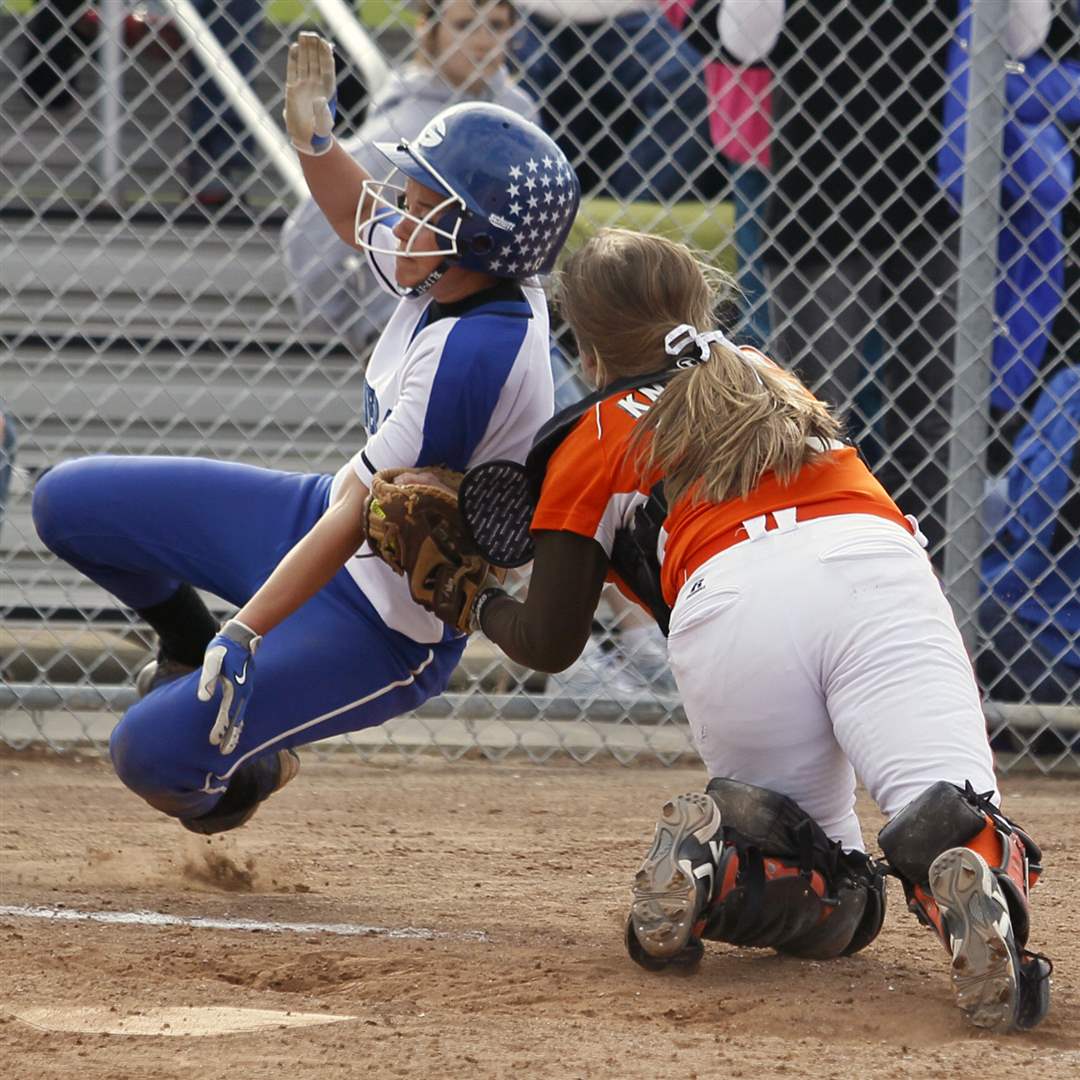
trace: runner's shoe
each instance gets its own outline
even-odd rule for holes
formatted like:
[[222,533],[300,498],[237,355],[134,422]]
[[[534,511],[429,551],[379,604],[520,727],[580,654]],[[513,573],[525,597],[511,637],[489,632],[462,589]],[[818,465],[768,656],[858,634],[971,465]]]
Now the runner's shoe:
[[159,657],[150,661],[142,667],[136,677],[135,686],[139,699],[146,697],[151,691],[164,684],[187,675],[196,670],[196,668],[166,657]]
[[236,770],[219,802],[210,812],[199,817],[179,819],[181,824],[190,831],[206,835],[232,830],[245,824],[254,814],[260,804],[295,778],[300,769],[300,759],[294,750],[284,749],[244,763]]

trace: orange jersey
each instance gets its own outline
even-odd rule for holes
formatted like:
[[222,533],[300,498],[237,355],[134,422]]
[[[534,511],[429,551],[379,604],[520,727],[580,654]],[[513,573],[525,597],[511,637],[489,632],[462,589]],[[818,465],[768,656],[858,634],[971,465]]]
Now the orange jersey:
[[[888,518],[913,532],[908,521],[851,446],[825,451],[808,463],[788,485],[781,484],[773,473],[767,473],[746,499],[734,498],[720,503],[694,502],[685,497],[669,509],[660,537],[661,587],[669,607],[690,573],[716,553],[746,537],[743,521],[795,506],[800,520],[836,514],[863,513]],[[593,406],[578,421],[549,459],[538,504],[531,522],[532,530],[568,531],[596,540],[610,556],[616,531],[630,523],[636,508],[647,501],[650,489],[659,477],[644,477],[625,452],[636,422],[659,396],[663,386],[657,385],[619,392]],[[613,573],[610,577],[631,599],[638,600]]]

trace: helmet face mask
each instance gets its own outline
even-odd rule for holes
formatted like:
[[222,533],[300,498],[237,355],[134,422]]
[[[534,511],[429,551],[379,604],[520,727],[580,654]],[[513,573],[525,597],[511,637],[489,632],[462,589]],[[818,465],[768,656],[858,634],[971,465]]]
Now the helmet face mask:
[[[573,222],[580,199],[580,186],[564,154],[540,128],[500,106],[472,102],[451,107],[436,116],[414,140],[376,146],[406,179],[411,179],[446,198],[421,218],[398,206],[399,185],[370,181],[364,184],[360,205],[370,196],[372,211],[366,219],[356,221],[356,246],[399,257],[442,255],[454,265],[504,278],[521,279],[550,272]],[[395,224],[402,213],[417,226],[406,245],[389,250],[373,247],[363,236],[376,221]],[[423,227],[444,241],[437,251],[411,251],[411,244]]]
[[[410,212],[405,205],[405,186],[393,183],[394,173],[387,181],[364,181],[357,207],[354,229],[356,245],[375,254],[386,254],[401,258],[428,258],[440,254],[447,258],[455,258],[459,255],[457,239],[463,219],[464,207],[460,199],[449,195],[422,217]],[[364,239],[364,233],[371,225],[384,222],[392,228],[400,219],[411,221],[415,227],[404,247],[383,247]],[[446,244],[433,250],[417,251],[413,249],[414,242],[422,235],[422,230],[427,230]],[[373,210],[367,218],[361,219],[360,211],[368,199]]]

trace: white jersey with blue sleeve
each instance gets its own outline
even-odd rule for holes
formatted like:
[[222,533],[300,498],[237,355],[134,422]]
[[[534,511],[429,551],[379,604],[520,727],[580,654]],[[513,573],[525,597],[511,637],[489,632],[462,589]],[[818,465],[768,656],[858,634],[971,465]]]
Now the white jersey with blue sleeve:
[[[332,499],[346,470],[351,469],[369,487],[374,473],[384,468],[441,465],[461,472],[485,459],[506,458],[523,462],[536,432],[553,414],[553,386],[550,363],[549,319],[545,295],[539,284],[504,280],[488,290],[455,303],[441,304],[428,297],[402,298],[375,347],[366,371],[364,409],[367,444],[336,477]],[[387,625],[419,642],[434,643],[450,635],[443,623],[412,600],[406,581],[370,553],[366,543],[345,566]],[[392,257],[370,256],[377,276],[392,274]],[[388,235],[379,247],[392,249],[394,241]]]

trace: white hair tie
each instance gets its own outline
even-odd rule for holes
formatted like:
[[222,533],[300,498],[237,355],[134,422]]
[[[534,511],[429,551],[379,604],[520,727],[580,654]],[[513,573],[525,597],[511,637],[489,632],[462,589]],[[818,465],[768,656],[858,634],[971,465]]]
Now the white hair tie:
[[665,350],[668,355],[678,356],[691,344],[697,345],[702,362],[709,358],[711,343],[718,343],[732,351],[751,366],[756,379],[761,383],[762,381],[757,371],[753,370],[760,362],[757,357],[744,352],[719,330],[704,332],[699,331],[690,324],[681,324],[669,332],[665,337]]
[[700,332],[690,324],[681,324],[667,334],[664,341],[666,354],[673,356],[678,356],[692,343],[698,347],[701,361],[709,358],[711,343],[716,342],[734,348],[733,344],[719,331]]

